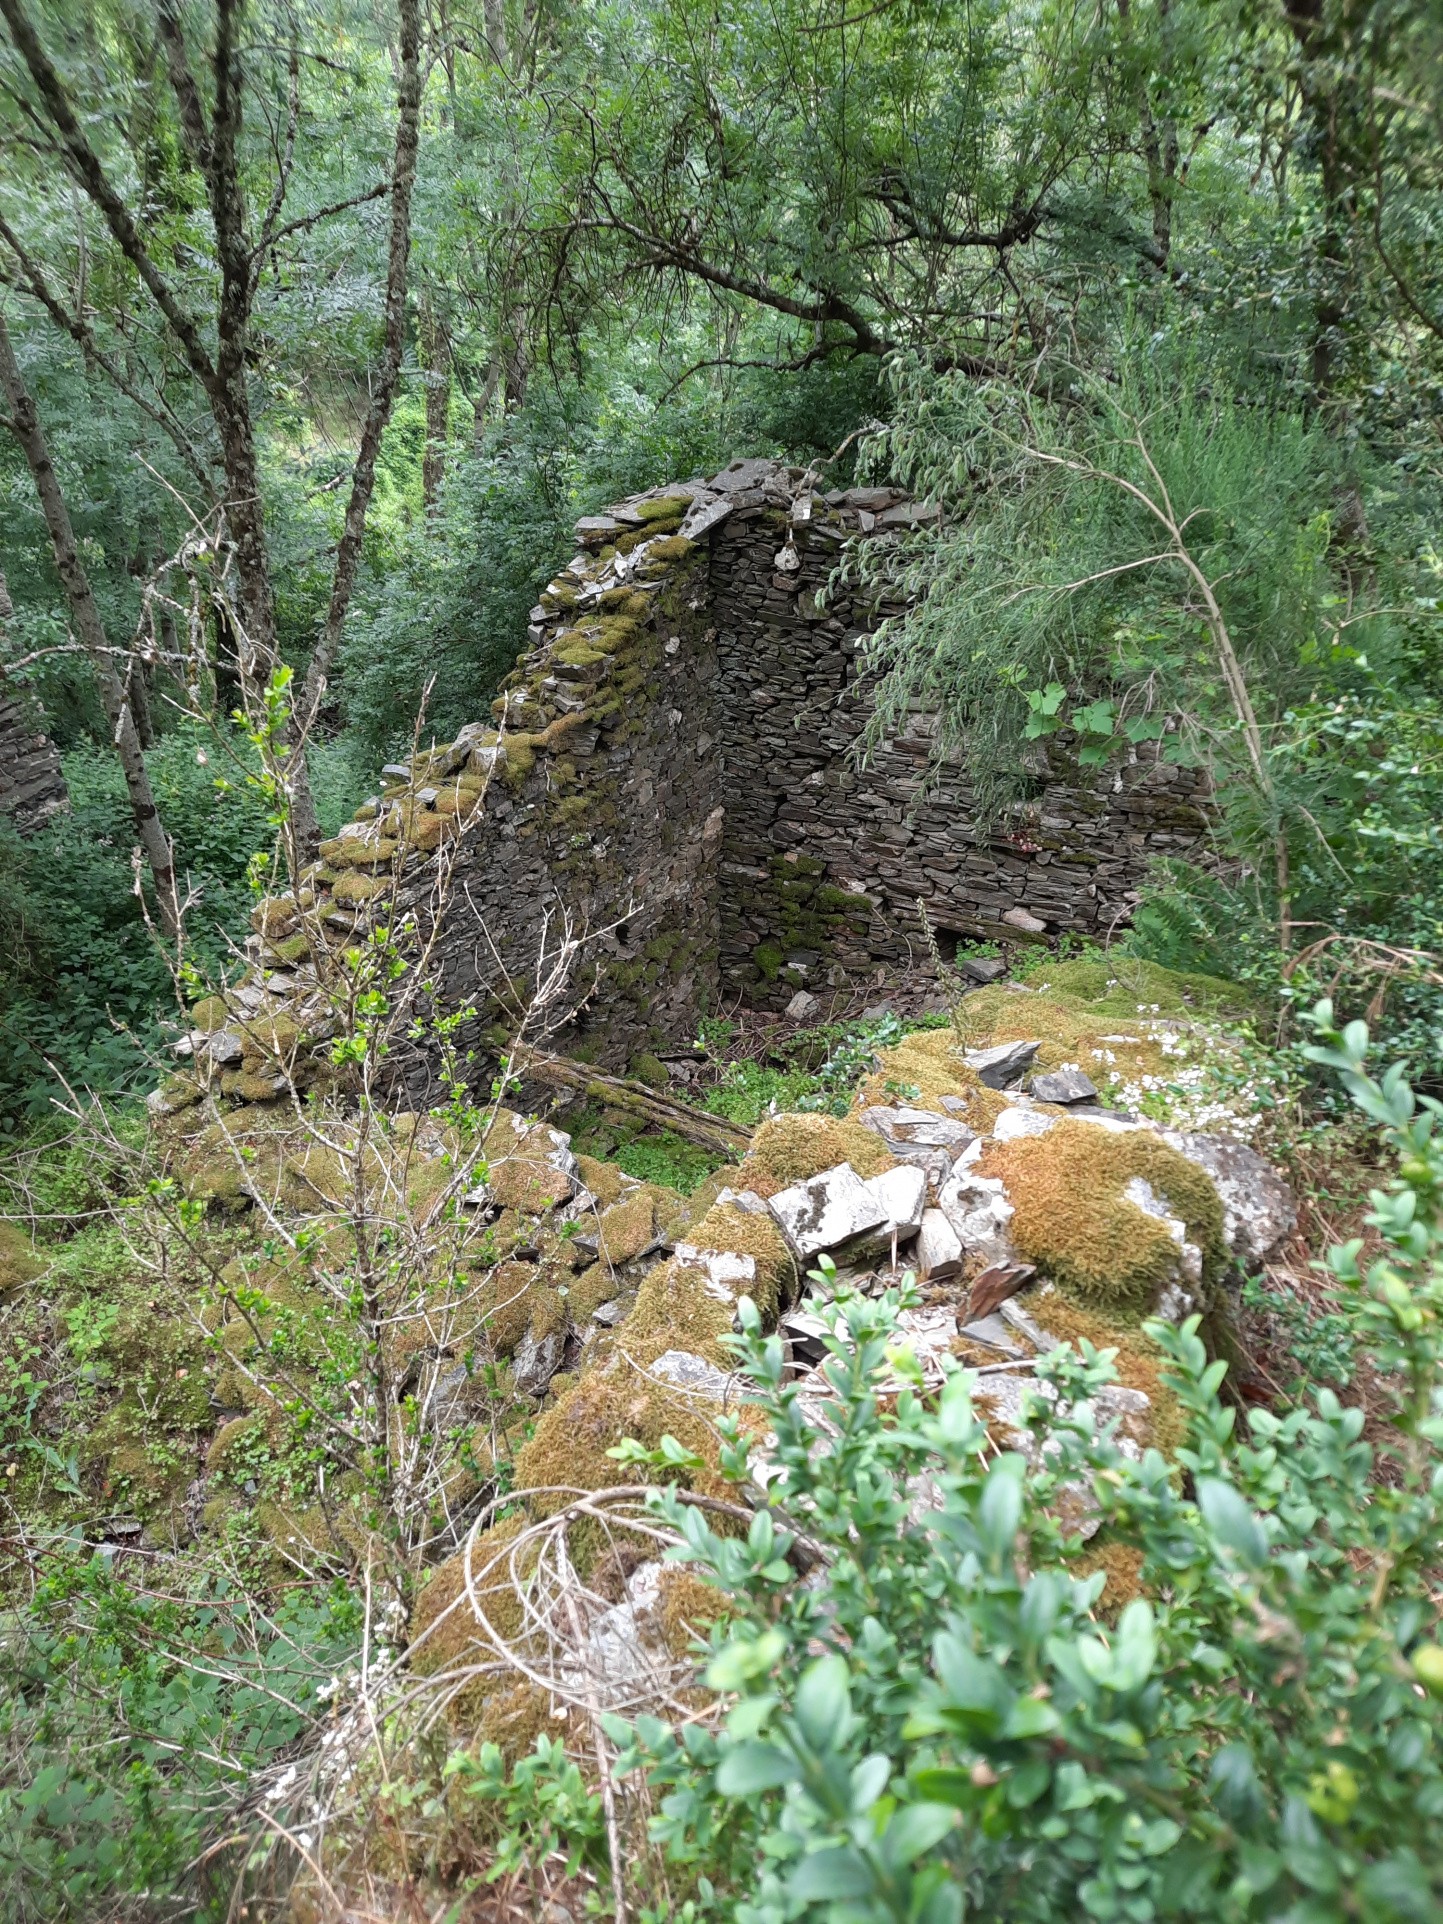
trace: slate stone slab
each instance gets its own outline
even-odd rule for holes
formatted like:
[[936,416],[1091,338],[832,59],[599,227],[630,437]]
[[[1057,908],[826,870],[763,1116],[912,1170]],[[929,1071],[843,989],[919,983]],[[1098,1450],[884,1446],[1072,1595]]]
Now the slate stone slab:
[[1037,1101],[1061,1105],[1092,1102],[1099,1095],[1096,1086],[1084,1072],[1076,1069],[1064,1069],[1035,1076],[1031,1085],[1031,1093]]
[[782,1191],[769,1200],[770,1211],[800,1257],[804,1259],[838,1248],[871,1231],[880,1230],[887,1221],[886,1207],[845,1162]]
[[1030,1067],[1041,1045],[1040,1041],[1012,1041],[979,1050],[967,1050],[965,1058],[967,1064],[978,1076],[983,1086],[998,1090],[1005,1090],[1020,1079]]

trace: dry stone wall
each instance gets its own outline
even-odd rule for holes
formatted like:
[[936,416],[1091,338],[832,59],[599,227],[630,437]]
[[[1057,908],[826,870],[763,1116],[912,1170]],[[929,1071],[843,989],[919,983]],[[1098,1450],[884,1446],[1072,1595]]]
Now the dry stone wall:
[[[975,938],[1040,939],[1069,930],[1104,933],[1126,921],[1149,861],[1194,850],[1207,827],[1197,780],[1140,747],[1123,770],[1083,779],[1059,738],[1038,746],[1031,795],[1000,828],[979,834],[963,765],[934,758],[932,718],[920,712],[864,759],[859,752],[871,709],[862,642],[884,609],[826,588],[851,535],[885,538],[929,516],[891,488],[819,494],[800,470],[742,460],[710,480],[659,488],[578,523],[579,551],[533,609],[527,647],[484,723],[385,771],[386,785],[321,853],[296,895],[261,905],[252,946],[268,1006],[312,1007],[317,945],[347,945],[379,909],[412,916],[434,1006],[469,1011],[456,1041],[484,1057],[486,1040],[505,1037],[575,943],[559,1008],[580,1002],[558,1043],[606,1068],[693,1034],[698,1015],[736,998],[778,1006],[799,988],[861,988],[923,954],[919,901],[944,947]],[[418,1044],[396,1054],[392,1071],[418,1103],[435,1092],[432,1050]],[[274,1065],[247,1057],[231,1070],[254,1101]]]
[[33,834],[67,805],[68,798],[57,748],[44,731],[41,719],[31,703],[23,697],[0,697],[0,814],[21,834]]

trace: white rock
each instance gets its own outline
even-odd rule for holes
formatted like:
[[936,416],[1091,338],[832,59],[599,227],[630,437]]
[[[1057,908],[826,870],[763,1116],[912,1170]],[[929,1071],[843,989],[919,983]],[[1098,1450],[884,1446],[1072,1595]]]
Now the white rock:
[[755,1294],[756,1266],[754,1257],[736,1252],[702,1249],[685,1242],[678,1242],[673,1249],[674,1259],[686,1269],[700,1271],[705,1276],[704,1291],[715,1300],[734,1307],[742,1294]]
[[994,1140],[1003,1143],[1025,1138],[1043,1136],[1055,1127],[1060,1118],[1018,1105],[1012,1105],[1001,1111],[994,1122],[992,1134]]
[[955,1168],[939,1195],[939,1206],[966,1252],[980,1254],[988,1264],[1007,1260],[1011,1254],[1008,1226],[1014,1213],[1013,1205],[1007,1200],[1002,1180],[978,1176],[966,1168]]
[[940,1208],[928,1208],[923,1213],[914,1257],[921,1280],[941,1280],[954,1275],[960,1270],[964,1247],[947,1217]]
[[658,1357],[648,1368],[649,1375],[687,1394],[720,1404],[736,1400],[742,1386],[742,1379],[723,1371],[706,1359],[694,1353],[681,1350],[670,1350]]
[[1162,1285],[1155,1308],[1156,1314],[1170,1321],[1179,1322],[1201,1306],[1202,1252],[1188,1237],[1185,1223],[1171,1213],[1166,1203],[1145,1179],[1133,1176],[1124,1187],[1122,1196],[1145,1214],[1162,1223],[1177,1246],[1178,1252],[1176,1271]]
[[805,989],[796,991],[786,1006],[785,1015],[792,1020],[806,1020],[820,1012],[821,1004],[819,998]]
[[1026,933],[1039,934],[1045,932],[1046,923],[1019,905],[1005,912],[1001,919],[1006,923]]
[[1223,1206],[1225,1239],[1233,1257],[1249,1270],[1261,1267],[1296,1230],[1297,1203],[1287,1183],[1258,1152],[1232,1138],[1162,1130],[1162,1139],[1207,1173],[1215,1185]]
[[879,1231],[887,1221],[884,1207],[848,1164],[844,1163],[787,1188],[769,1200],[769,1210],[802,1260],[835,1249],[871,1232]]
[[923,1170],[907,1164],[902,1164],[867,1180],[864,1185],[884,1210],[887,1225],[903,1239],[915,1234],[920,1228],[926,1208],[927,1176]]

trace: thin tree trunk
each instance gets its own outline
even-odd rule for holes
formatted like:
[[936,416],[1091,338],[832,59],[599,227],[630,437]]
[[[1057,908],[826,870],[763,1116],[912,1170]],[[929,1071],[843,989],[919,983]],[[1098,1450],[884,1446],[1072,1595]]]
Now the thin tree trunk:
[[[401,64],[393,169],[383,357],[360,442],[324,626],[309,664],[297,710],[302,741],[314,721],[337,650],[359,567],[366,517],[374,485],[376,461],[399,383],[404,347],[412,194],[416,174],[422,84],[420,66],[421,17],[419,0],[400,0]],[[296,818],[297,835],[303,847],[312,850],[319,840],[319,826],[307,791],[307,814]]]
[[481,389],[473,404],[472,452],[479,455],[484,449],[489,414],[500,382],[501,368],[499,353],[493,352],[487,365]]
[[64,496],[52,463],[37,410],[15,359],[4,317],[0,311],[0,383],[10,415],[10,425],[30,468],[49,534],[54,562],[64,588],[75,633],[89,656],[126,783],[134,824],[154,881],[159,921],[168,938],[179,934],[180,920],[172,849],[154,801],[132,712],[79,551]]
[[127,696],[141,749],[150,749],[154,744],[154,731],[147,664],[137,656],[131,660],[127,686]]
[[444,476],[451,392],[449,361],[445,329],[438,320],[429,293],[423,293],[419,305],[419,336],[425,380],[426,443],[423,459],[423,502],[428,517],[435,508]]

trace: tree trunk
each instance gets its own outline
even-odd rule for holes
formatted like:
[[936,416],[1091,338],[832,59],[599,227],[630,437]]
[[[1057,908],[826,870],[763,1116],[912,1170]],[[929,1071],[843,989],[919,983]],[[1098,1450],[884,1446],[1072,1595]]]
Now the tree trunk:
[[419,337],[425,380],[426,441],[423,462],[423,502],[428,517],[435,508],[444,476],[451,393],[449,356],[445,329],[438,320],[429,293],[423,293],[419,305]]
[[524,1045],[514,1050],[510,1067],[518,1075],[624,1112],[646,1127],[670,1130],[711,1153],[740,1157],[745,1155],[752,1139],[752,1130],[692,1108],[638,1081],[609,1076],[586,1064]]
[[[376,460],[399,383],[404,347],[412,194],[416,174],[422,84],[420,66],[420,0],[400,0],[401,62],[393,169],[383,357],[360,442],[324,626],[309,664],[297,710],[302,741],[315,720],[337,650],[359,567],[366,517],[374,485]],[[296,832],[303,849],[311,853],[321,837],[309,791],[305,791],[306,814],[296,813]]]
[[1304,107],[1312,123],[1319,176],[1323,229],[1318,252],[1318,289],[1314,302],[1313,388],[1316,400],[1326,400],[1336,382],[1338,353],[1350,310],[1350,250],[1345,231],[1356,218],[1356,184],[1354,173],[1356,110],[1349,96],[1348,55],[1351,48],[1347,13],[1326,8],[1323,0],[1283,0],[1283,11],[1299,54],[1299,87]]
[[131,708],[79,552],[65,499],[52,463],[35,404],[25,385],[11,345],[4,317],[0,311],[0,383],[11,418],[11,426],[32,474],[50,539],[55,566],[64,588],[75,632],[90,659],[126,784],[134,824],[154,881],[159,921],[168,938],[179,934],[180,918],[172,850],[154,801]]

